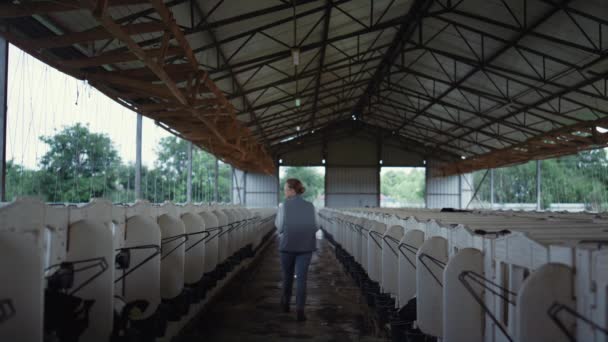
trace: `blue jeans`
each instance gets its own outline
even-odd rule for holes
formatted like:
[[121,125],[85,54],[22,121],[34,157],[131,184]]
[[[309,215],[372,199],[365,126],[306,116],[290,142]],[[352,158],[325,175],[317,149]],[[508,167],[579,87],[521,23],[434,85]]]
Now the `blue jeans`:
[[312,252],[295,253],[291,252],[281,252],[280,257],[283,274],[283,298],[286,303],[290,302],[292,291],[294,276],[294,271],[297,277],[296,288],[296,309],[303,309],[306,301],[306,286],[308,270],[312,256]]

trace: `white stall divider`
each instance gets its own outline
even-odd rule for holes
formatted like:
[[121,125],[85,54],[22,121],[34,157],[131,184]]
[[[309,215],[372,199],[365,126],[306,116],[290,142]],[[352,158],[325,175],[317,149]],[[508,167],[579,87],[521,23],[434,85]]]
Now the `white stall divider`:
[[68,208],[63,205],[45,205],[44,217],[45,233],[46,237],[45,242],[45,268],[51,265],[60,263],[61,261],[65,260],[67,252],[67,244],[69,220]]
[[472,231],[463,225],[460,224],[455,227],[448,230],[448,252],[450,257],[458,253],[460,249],[469,248],[475,248],[479,250],[483,250],[483,237],[476,234]]
[[226,215],[228,227],[227,226],[223,234],[226,236],[226,251],[227,257],[232,256],[235,250],[235,226],[236,218],[233,212],[229,208],[225,208],[220,210]]
[[[543,265],[530,275],[523,284],[518,294],[516,305],[515,339],[520,342],[553,341],[551,342],[570,341],[567,335],[552,318],[550,312],[555,309],[555,305],[561,305],[571,308],[575,308],[574,293],[574,274],[572,268],[563,264],[549,263]],[[572,316],[560,316],[561,323],[570,335],[574,336],[574,320]]]
[[368,253],[367,257],[368,263],[368,271],[370,279],[376,282],[380,283],[382,274],[382,239],[385,233],[386,229],[386,225],[380,222],[376,221],[370,221],[370,229],[368,233],[368,241],[367,239]]
[[369,231],[371,227],[371,221],[364,218],[360,218],[360,224],[361,226],[359,232],[358,232],[361,238],[361,259],[360,263],[365,271],[369,274],[368,261],[368,257],[369,251],[368,247],[369,237]]
[[[595,283],[596,304],[592,307],[596,309],[587,316],[584,313],[583,315],[591,318],[592,322],[603,329],[592,329],[594,336],[596,342],[608,342],[608,250],[604,248],[593,252],[592,261],[592,278]],[[590,324],[577,324],[577,327],[587,326]],[[588,293],[588,289],[583,289],[584,292]],[[579,341],[583,341],[580,337]]]
[[180,219],[179,210],[175,205],[169,202],[166,202],[157,208],[157,221],[160,228],[161,236],[161,251],[160,292],[162,299],[171,299],[176,297],[181,294],[184,284],[184,272],[185,246],[187,238],[185,234],[185,227],[183,221]]
[[412,229],[406,232],[401,241],[399,247],[399,268],[398,273],[399,280],[398,284],[399,288],[399,293],[398,302],[400,306],[404,306],[412,299],[416,296],[416,259],[417,251],[424,242],[424,231]]
[[484,311],[478,300],[483,300],[483,289],[476,281],[483,282],[483,257],[480,249],[470,248],[464,248],[457,252],[449,259],[443,274],[443,330],[445,342],[456,342],[460,341],[483,342]]
[[90,203],[69,207],[69,218],[70,224],[68,232],[68,243],[66,261],[74,263],[75,269],[84,268],[88,269],[74,273],[74,284],[69,293],[86,300],[93,300],[90,311],[88,327],[79,338],[83,341],[94,341],[107,342],[111,334],[113,325],[114,267],[114,255],[112,229],[112,203],[105,200],[94,199]]
[[220,233],[221,235],[221,231],[219,228],[219,222],[217,216],[208,209],[210,208],[206,208],[202,211],[199,214],[205,222],[205,228],[210,234],[205,241],[205,273],[213,271],[216,267],[218,263],[218,245],[219,247],[218,238]]
[[201,280],[205,269],[205,245],[204,241],[209,234],[205,229],[205,223],[202,218],[198,213],[200,209],[191,204],[190,204],[182,208],[181,220],[183,221],[188,238],[185,249],[185,271],[184,280],[187,285],[194,284]]
[[[390,293],[393,297],[398,298],[399,287],[398,289],[399,273],[399,245],[404,235],[404,228],[396,225],[390,227],[383,236],[382,245],[382,278],[381,287],[385,290],[383,291]],[[395,302],[398,306],[398,300]]]
[[13,202],[0,207],[0,267],[2,271],[0,279],[0,303],[6,316],[0,326],[0,341],[12,341],[41,342],[43,338],[44,273],[45,263],[44,246],[45,242],[44,225],[44,204],[36,199],[28,198],[20,198]]
[[363,218],[357,217],[354,220],[354,228],[352,232],[352,239],[353,257],[357,263],[362,264],[362,232]]
[[231,210],[235,218],[236,222],[235,235],[235,248],[234,252],[238,251],[239,249],[243,247],[244,243],[244,229],[246,225],[245,224],[245,217],[242,212],[239,208],[234,208]]
[[125,208],[126,220],[124,235],[124,244],[116,253],[127,253],[129,261],[128,267],[115,271],[115,293],[128,303],[138,300],[143,300],[148,303],[147,307],[136,319],[146,319],[155,313],[161,301],[160,294],[160,264],[161,232],[156,220],[154,208],[147,201],[138,201],[133,205]]
[[217,217],[219,226],[221,228],[220,233],[217,238],[218,238],[218,264],[222,263],[229,257],[228,244],[228,234],[227,232],[229,228],[228,223],[228,218],[222,210],[218,209],[214,209],[213,214]]
[[448,260],[447,249],[447,240],[439,236],[429,237],[421,246],[416,256],[417,286],[417,320],[420,330],[425,333],[432,336],[439,337],[443,337],[442,327],[443,303],[442,294],[443,290],[442,277],[443,269]]

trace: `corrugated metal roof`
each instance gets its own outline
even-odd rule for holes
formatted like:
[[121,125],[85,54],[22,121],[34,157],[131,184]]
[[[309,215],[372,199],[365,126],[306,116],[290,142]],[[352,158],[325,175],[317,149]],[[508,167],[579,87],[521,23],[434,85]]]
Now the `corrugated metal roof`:
[[[453,1],[439,0],[373,0],[226,1],[173,0],[166,2],[201,65],[238,111],[237,116],[269,150],[278,151],[286,138],[352,119],[353,115],[359,120],[396,133],[426,148],[430,157],[439,153],[458,162],[444,170],[451,173],[563,153],[572,153],[579,149],[606,145],[608,138],[592,133],[594,139],[566,138],[564,143],[542,145],[541,137],[554,135],[555,131],[572,125],[590,132],[608,115],[607,85],[608,3],[602,0],[530,0],[526,1],[480,0]],[[85,11],[38,11],[36,19],[48,27],[51,21],[64,31],[55,34],[86,31],[97,27],[97,21]],[[107,12],[122,25],[157,22],[160,18],[143,0],[112,0]],[[77,49],[105,53],[125,51],[124,43],[110,39],[100,39],[93,42],[80,42]],[[146,47],[158,48],[163,37],[160,31],[134,33],[131,38]],[[113,62],[112,67],[128,69],[142,67],[142,62],[132,59]],[[294,67],[291,50],[295,46],[299,48],[300,64]],[[13,26],[34,34],[20,26],[19,19],[3,19]],[[50,53],[67,53],[68,46]],[[1,17],[21,17],[10,12]],[[7,11],[21,5],[7,5]],[[504,158],[487,157],[503,153]]]

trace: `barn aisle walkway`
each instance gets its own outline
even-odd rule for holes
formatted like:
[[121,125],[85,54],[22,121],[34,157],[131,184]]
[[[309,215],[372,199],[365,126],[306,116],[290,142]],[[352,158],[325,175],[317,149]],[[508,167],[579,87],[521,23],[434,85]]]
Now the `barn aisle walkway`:
[[326,240],[319,240],[319,250],[314,254],[310,270],[308,287],[307,322],[296,322],[294,309],[289,313],[282,313],[279,304],[281,279],[276,238],[260,258],[255,266],[235,280],[217,300],[184,334],[184,341],[226,342],[247,341],[324,341],[328,342],[355,341],[385,341],[373,337],[373,323],[368,315],[368,310],[358,289],[352,281],[342,270],[333,253],[331,245]]

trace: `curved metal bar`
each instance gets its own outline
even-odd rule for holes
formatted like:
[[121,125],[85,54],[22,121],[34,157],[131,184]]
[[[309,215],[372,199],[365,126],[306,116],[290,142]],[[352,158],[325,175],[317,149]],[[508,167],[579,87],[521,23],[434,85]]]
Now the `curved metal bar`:
[[[70,292],[69,294],[72,295],[88,285],[102,274],[108,269],[108,264],[104,257],[85,259],[74,261],[64,262],[57,264],[52,265],[46,268],[45,272],[54,268],[61,267],[65,265],[72,265],[70,266],[86,263],[94,263],[77,269],[73,268],[73,273],[79,272],[98,267],[100,268],[100,271],[92,275],[92,276]],[[47,279],[53,275],[45,277]]]
[[588,325],[594,330],[600,331],[603,335],[608,336],[608,330],[590,319],[584,316],[575,310],[570,307],[560,303],[556,302],[548,309],[547,313],[551,319],[566,336],[570,341],[576,342],[577,340],[575,336],[567,329],[566,325],[560,319],[558,315],[562,312],[569,314]]
[[391,236],[387,235],[385,235],[381,238],[386,242],[386,244],[388,247],[397,258],[399,255],[397,251],[393,248],[389,242],[390,241],[399,245],[399,241],[395,238]]
[[383,234],[379,233],[375,231],[369,230],[369,235],[377,246],[382,250],[383,249],[381,244],[374,236],[376,235],[380,237],[381,240],[383,238]]
[[[187,234],[180,234],[178,235],[172,236],[161,239],[161,260],[162,260],[169,256],[181,246],[185,244],[188,240],[189,239]],[[164,245],[168,244],[177,240],[182,239],[180,238],[184,238],[184,240],[178,244],[172,249],[163,255],[163,253],[162,255]]]
[[438,284],[442,287],[444,287],[442,283],[439,279],[426,263],[423,259],[428,259],[434,264],[440,268],[442,269],[445,268],[446,263],[443,262],[433,257],[426,253],[421,253],[418,257],[418,259],[421,263],[427,270]]
[[114,284],[122,280],[136,270],[141,267],[148,262],[161,253],[161,246],[157,245],[149,244],[151,245],[141,245],[123,248],[117,249],[114,251],[122,251],[139,250],[152,249],[155,251],[151,255],[147,257],[135,266],[134,266],[127,271],[122,274],[123,275],[114,281]]
[[[485,303],[484,298],[476,293],[468,278],[486,290],[497,296],[515,307],[515,301],[510,299],[508,296],[516,296],[516,293],[492,281],[473,271],[468,270],[460,273],[458,277],[459,280],[467,291],[480,306],[488,316],[501,331],[506,338],[511,342],[515,341],[509,334],[503,325]],[[497,289],[507,294],[500,293]],[[490,284],[492,286],[487,286],[486,284]]]

